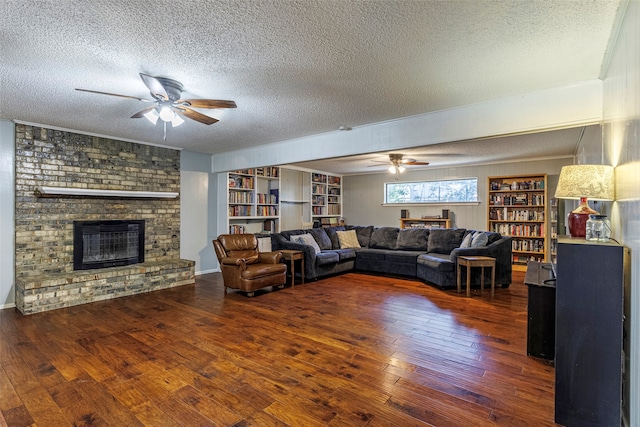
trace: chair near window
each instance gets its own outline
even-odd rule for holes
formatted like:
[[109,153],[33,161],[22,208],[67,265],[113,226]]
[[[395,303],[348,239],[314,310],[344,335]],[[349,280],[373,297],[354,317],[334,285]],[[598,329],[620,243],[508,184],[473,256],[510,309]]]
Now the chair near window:
[[282,254],[278,252],[258,252],[258,240],[254,234],[224,234],[212,241],[221,269],[226,293],[228,288],[237,289],[246,293],[250,297],[254,295],[255,290],[270,286],[283,286],[286,282],[286,274],[287,268],[285,264],[281,262]]

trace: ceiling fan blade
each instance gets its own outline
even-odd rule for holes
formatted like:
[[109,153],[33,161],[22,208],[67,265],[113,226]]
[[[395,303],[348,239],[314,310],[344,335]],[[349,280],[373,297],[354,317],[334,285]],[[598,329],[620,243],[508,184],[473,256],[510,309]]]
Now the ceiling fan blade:
[[119,94],[104,92],[92,90],[77,88],[74,90],[85,92],[99,94],[113,96],[138,100],[140,101],[149,102],[151,101],[145,99],[133,96]]
[[177,101],[176,103],[188,103],[190,107],[197,108],[213,108],[211,109],[220,108],[236,108],[237,106],[234,101],[226,100],[200,99],[186,99]]
[[205,115],[198,112],[189,108],[181,107],[176,109],[178,112],[186,117],[204,124],[209,125],[214,124],[220,120]]
[[131,118],[142,118],[148,112],[156,108],[155,106],[151,106],[140,111],[131,116]]
[[169,96],[166,90],[160,81],[155,77],[140,73],[140,76],[144,83],[150,91],[152,95],[156,98],[161,98],[165,100],[169,100]]
[[407,162],[403,162],[403,164],[408,165],[414,166],[415,165],[429,165],[429,162],[413,161],[405,161]]

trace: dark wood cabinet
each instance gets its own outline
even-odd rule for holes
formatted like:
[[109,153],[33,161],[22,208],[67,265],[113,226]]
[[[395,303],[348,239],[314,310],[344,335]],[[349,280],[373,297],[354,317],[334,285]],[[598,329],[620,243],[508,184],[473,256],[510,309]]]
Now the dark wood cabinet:
[[555,360],[556,372],[555,421],[565,426],[621,426],[622,408],[623,291],[624,248],[616,244],[588,242],[584,239],[561,238],[558,242],[556,301],[556,337]]

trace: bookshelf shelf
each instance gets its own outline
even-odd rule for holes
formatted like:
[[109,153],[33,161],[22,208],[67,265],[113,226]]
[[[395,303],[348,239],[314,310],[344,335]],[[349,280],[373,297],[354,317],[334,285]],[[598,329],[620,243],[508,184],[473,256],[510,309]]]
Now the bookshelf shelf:
[[512,243],[513,265],[515,270],[525,270],[528,260],[543,262],[549,260],[549,231],[547,199],[547,174],[542,174],[498,176],[488,178],[488,206],[487,210],[488,230],[512,237]]

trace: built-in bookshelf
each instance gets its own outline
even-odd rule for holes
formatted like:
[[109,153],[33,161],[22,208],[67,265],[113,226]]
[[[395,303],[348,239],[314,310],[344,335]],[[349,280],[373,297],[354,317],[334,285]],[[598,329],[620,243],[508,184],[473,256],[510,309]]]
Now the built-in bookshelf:
[[321,220],[322,218],[337,217],[341,216],[342,210],[341,177],[315,172],[311,173],[311,206],[312,220]]
[[268,234],[287,229],[301,228],[316,221],[324,225],[333,225],[339,222],[342,211],[342,178],[324,173],[277,167],[260,167],[256,168],[232,171],[228,173],[228,232],[233,234],[244,233]]
[[533,175],[488,177],[488,230],[512,237],[512,253],[514,269],[519,270],[525,270],[528,260],[543,262],[548,260],[549,248],[549,239],[547,199],[547,174],[535,174]]
[[230,234],[255,233],[267,233],[279,231],[279,217],[280,213],[279,196],[279,180],[280,172],[278,167],[259,167],[261,168],[237,170],[228,173],[228,226]]

